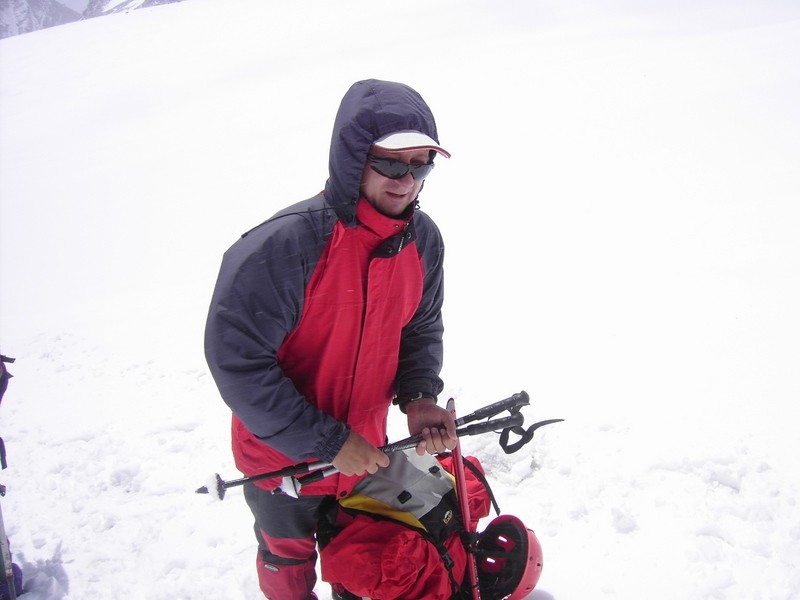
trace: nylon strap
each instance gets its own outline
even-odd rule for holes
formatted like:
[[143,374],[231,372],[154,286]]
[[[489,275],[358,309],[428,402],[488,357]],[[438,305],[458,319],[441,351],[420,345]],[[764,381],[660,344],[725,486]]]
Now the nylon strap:
[[[552,419],[538,422],[532,425],[527,429],[520,426],[510,427],[502,430],[500,437],[500,445],[506,454],[510,454],[516,452],[533,439],[535,430],[542,426],[563,421],[563,419]],[[509,436],[512,432],[521,438],[515,442],[509,444]]]

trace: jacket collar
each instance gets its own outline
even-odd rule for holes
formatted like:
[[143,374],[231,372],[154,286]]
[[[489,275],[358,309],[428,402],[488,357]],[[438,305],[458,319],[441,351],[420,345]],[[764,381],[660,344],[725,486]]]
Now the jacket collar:
[[365,227],[371,231],[381,239],[386,239],[406,229],[410,218],[395,218],[387,216],[381,213],[365,198],[361,198],[358,202],[356,208],[356,218],[359,224]]
[[358,223],[376,235],[382,241],[373,253],[375,257],[389,258],[398,254],[404,248],[416,240],[416,234],[413,221],[413,209],[408,218],[394,218],[384,215],[376,210],[367,200],[362,198],[358,202],[356,208],[356,216]]

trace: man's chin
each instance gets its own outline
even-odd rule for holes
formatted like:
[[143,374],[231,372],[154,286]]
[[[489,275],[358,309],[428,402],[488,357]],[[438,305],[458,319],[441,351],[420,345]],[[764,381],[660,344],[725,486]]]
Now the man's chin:
[[406,214],[412,201],[404,196],[402,197],[390,197],[385,201],[375,205],[378,211],[387,216],[394,218],[400,218]]

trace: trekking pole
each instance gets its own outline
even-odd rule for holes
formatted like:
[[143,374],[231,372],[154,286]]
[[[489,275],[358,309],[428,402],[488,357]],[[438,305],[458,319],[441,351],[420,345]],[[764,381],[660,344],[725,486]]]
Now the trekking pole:
[[210,494],[213,489],[218,500],[223,500],[227,489],[233,487],[240,486],[246,483],[270,478],[287,477],[293,477],[319,469],[323,469],[332,465],[329,462],[321,462],[302,463],[286,467],[279,470],[228,481],[222,479],[219,474],[214,474],[214,480],[196,490],[197,494]]
[[[244,485],[246,483],[272,478],[283,478],[285,483],[293,482],[307,484],[323,479],[338,472],[330,462],[319,461],[310,463],[299,463],[276,471],[225,481],[217,474],[205,485],[195,491],[199,494],[211,494],[212,489],[219,500],[223,499],[228,488]],[[524,390],[507,398],[481,408],[455,421],[457,428],[474,421],[492,417],[506,410],[512,412],[511,416],[492,420],[462,428],[457,430],[457,436],[474,435],[521,426],[524,421],[523,415],[518,412],[521,407],[529,405],[529,395]],[[422,439],[422,435],[418,434],[379,448],[386,453],[415,447]],[[293,485],[295,491],[299,492],[299,486]],[[297,476],[307,474],[304,478]]]
[[[222,479],[219,474],[214,474],[213,479],[195,491],[199,494],[213,494],[218,500],[223,500],[227,489],[248,483],[271,478],[283,478],[287,493],[299,493],[300,485],[306,485],[323,479],[339,471],[329,462],[319,462],[301,463],[289,466],[279,470],[227,481]],[[524,417],[520,412],[508,417],[500,418],[460,428],[456,432],[458,437],[476,435],[523,425]],[[415,447],[424,438],[420,433],[396,442],[380,447],[379,450],[388,453]],[[285,485],[291,482],[291,486]],[[303,477],[297,476],[308,474]]]
[[[457,493],[463,526],[469,540],[466,548],[467,552],[467,571],[470,589],[470,597],[474,600],[481,600],[479,581],[476,558],[474,552],[472,534],[474,533],[470,525],[471,519],[465,473],[459,439],[452,451],[452,461]],[[455,419],[456,414],[454,401],[451,397],[447,403],[447,408]],[[497,412],[502,412],[504,408]]]
[[[456,430],[457,437],[471,436],[521,426],[524,422],[524,417],[520,412],[511,416],[491,420],[461,428]],[[288,475],[284,478],[284,490],[291,495],[299,493],[302,486],[319,481],[339,471],[334,467],[327,465],[319,470],[300,477]],[[377,449],[387,454],[416,447],[423,439],[423,434],[417,434],[383,446]]]

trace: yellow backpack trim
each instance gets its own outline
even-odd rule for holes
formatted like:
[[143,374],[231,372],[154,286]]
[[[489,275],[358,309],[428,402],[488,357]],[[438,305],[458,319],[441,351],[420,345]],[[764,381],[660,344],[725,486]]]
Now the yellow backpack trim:
[[342,507],[378,515],[384,516],[422,530],[427,531],[424,525],[411,513],[395,509],[371,497],[361,494],[353,494],[340,500],[339,503]]

